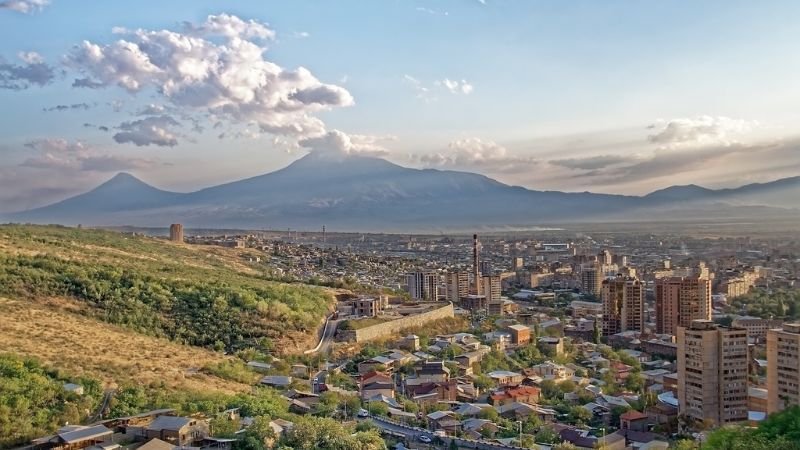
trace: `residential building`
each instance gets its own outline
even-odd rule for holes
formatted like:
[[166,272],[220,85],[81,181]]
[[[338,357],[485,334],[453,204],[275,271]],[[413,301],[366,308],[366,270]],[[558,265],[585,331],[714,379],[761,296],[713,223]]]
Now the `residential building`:
[[687,327],[679,326],[677,330],[678,364],[678,400],[680,413],[700,422],[708,422],[716,426],[748,420],[748,350],[746,329],[740,328],[719,327],[709,320],[695,320]]
[[604,337],[627,331],[644,331],[644,286],[638,279],[619,275],[617,277],[603,280],[601,287],[601,296],[603,304],[603,313],[602,320]]
[[572,317],[576,319],[599,315],[603,313],[603,303],[595,302],[590,302],[578,300],[575,300],[570,303],[570,307],[572,310]]
[[486,298],[489,303],[496,301],[500,301],[501,293],[501,281],[499,275],[483,275],[481,283],[482,293]]
[[702,262],[692,273],[685,276],[673,276],[656,279],[655,289],[656,305],[656,334],[676,334],[677,327],[689,328],[693,320],[710,320],[712,308],[711,297],[711,281],[707,267]]
[[446,292],[446,299],[455,305],[459,303],[460,299],[469,295],[469,274],[466,272],[451,272],[446,274],[445,278]]
[[800,405],[800,323],[787,323],[780,329],[767,330],[767,365],[768,413],[780,411],[789,406]]
[[412,272],[407,275],[407,279],[408,291],[411,297],[416,300],[431,301],[436,301],[438,298],[438,275],[433,272]]
[[353,301],[353,314],[357,316],[368,317],[374,317],[378,315],[382,312],[382,303],[380,299],[372,298],[359,298]]
[[601,293],[601,286],[604,274],[602,268],[598,263],[594,262],[594,263],[585,264],[581,266],[581,283],[583,292],[599,297]]
[[529,326],[517,324],[508,327],[511,334],[512,344],[518,345],[520,346],[528,344],[530,341],[531,330]]
[[758,340],[763,342],[766,337],[768,330],[781,328],[783,324],[783,320],[777,319],[766,319],[750,316],[743,316],[733,319],[731,325],[733,326],[747,329],[749,338]]

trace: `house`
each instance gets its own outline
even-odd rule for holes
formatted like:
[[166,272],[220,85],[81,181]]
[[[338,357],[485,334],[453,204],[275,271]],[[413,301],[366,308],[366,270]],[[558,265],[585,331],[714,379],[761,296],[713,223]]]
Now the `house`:
[[491,408],[492,405],[485,403],[462,403],[452,411],[459,416],[466,417],[476,417],[485,409]]
[[434,403],[440,401],[456,401],[458,396],[458,384],[456,380],[451,380],[444,382],[431,382],[414,378],[409,378],[404,381],[405,395],[415,402],[420,404],[425,403]]
[[519,324],[515,324],[508,327],[509,331],[511,335],[511,340],[512,344],[521,346],[526,345],[530,342],[530,337],[531,331],[529,326]]
[[153,438],[144,444],[138,447],[137,450],[176,450],[178,447],[174,445],[156,438]]
[[372,371],[381,370],[388,372],[392,372],[395,368],[395,360],[385,356],[377,356],[362,362],[358,363],[358,373],[361,374],[367,373]]
[[488,399],[493,406],[497,406],[506,403],[517,402],[532,404],[537,404],[539,401],[541,392],[539,388],[531,386],[518,386],[520,387],[511,388],[491,394]]
[[362,400],[373,397],[376,395],[382,395],[393,398],[395,397],[395,385],[391,376],[384,373],[372,371],[362,376],[359,385],[359,392]]
[[558,356],[564,354],[564,342],[563,338],[557,337],[549,337],[540,337],[537,344],[538,348],[545,354],[551,356]]
[[47,436],[32,440],[32,448],[36,449],[69,450],[78,450],[90,447],[112,443],[113,431],[103,425],[86,426],[74,425],[70,426],[68,425],[58,430],[55,435]]
[[525,403],[516,402],[512,402],[496,406],[495,408],[500,416],[514,420],[523,420],[533,415],[543,422],[552,422],[556,414],[557,414],[555,410]]
[[479,363],[482,359],[482,353],[477,351],[472,351],[457,356],[453,359],[463,368],[471,368],[475,364]]
[[520,384],[523,378],[522,374],[515,372],[503,370],[497,370],[488,373],[487,375],[499,386],[515,386]]
[[560,439],[571,443],[580,450],[591,450],[601,448],[608,450],[622,450],[626,449],[626,441],[625,436],[618,432],[612,433],[605,436],[599,437],[591,435],[585,430],[581,430],[570,427],[562,429],[559,433]]
[[575,373],[574,370],[566,366],[549,361],[537,365],[535,365],[523,372],[528,376],[535,375],[539,376],[545,379],[557,381],[573,377]]
[[487,438],[494,438],[495,434],[499,431],[499,427],[490,420],[485,419],[470,418],[462,421],[461,428],[465,436],[471,439],[477,440]]
[[445,366],[443,361],[424,361],[421,366],[416,372],[416,378],[423,382],[447,382],[450,378],[450,370]]
[[269,375],[264,377],[260,380],[260,384],[272,387],[281,388],[288,388],[293,381],[292,377],[288,376]]
[[437,411],[430,413],[426,416],[428,423],[428,428],[433,431],[441,430],[448,434],[455,434],[459,428],[461,424],[457,419],[454,413],[450,411]]
[[620,430],[628,430],[640,432],[648,431],[648,415],[636,410],[630,410],[620,415]]
[[190,446],[197,441],[201,440],[209,435],[209,426],[207,421],[188,417],[164,416],[159,416],[145,428],[145,438],[150,439],[157,438],[168,443],[178,446]]
[[306,414],[312,412],[313,410],[320,401],[320,396],[317,394],[293,389],[288,391],[285,397],[290,400],[290,411],[300,414]]

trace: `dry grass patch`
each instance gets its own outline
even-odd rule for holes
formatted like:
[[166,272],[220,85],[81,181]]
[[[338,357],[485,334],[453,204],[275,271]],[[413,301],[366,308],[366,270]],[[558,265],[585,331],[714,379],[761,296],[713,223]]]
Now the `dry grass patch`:
[[109,386],[125,383],[147,384],[153,382],[164,383],[167,387],[203,391],[210,390],[227,393],[244,392],[250,389],[249,385],[220,379],[197,371],[206,365],[217,364],[230,359],[222,355],[205,349],[180,345],[167,340],[138,334],[116,326],[78,315],[71,301],[53,300],[43,304],[28,301],[0,298],[0,348],[9,352],[37,358],[47,365],[76,374],[97,378]]

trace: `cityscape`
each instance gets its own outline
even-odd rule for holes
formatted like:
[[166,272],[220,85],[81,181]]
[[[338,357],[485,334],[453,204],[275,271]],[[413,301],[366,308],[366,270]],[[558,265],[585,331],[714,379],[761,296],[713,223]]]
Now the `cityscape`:
[[800,151],[796,134],[797,4],[787,1],[635,3],[616,1],[513,2],[497,0],[283,2],[187,0],[168,2],[69,2],[65,0],[0,0],[0,210],[0,450],[800,450]]

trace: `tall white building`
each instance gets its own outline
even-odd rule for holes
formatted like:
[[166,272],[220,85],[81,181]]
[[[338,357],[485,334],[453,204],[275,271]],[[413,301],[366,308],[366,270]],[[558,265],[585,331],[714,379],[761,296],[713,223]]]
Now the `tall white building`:
[[408,291],[411,297],[416,300],[431,301],[436,301],[438,298],[438,275],[433,272],[412,272],[407,275],[407,279]]

